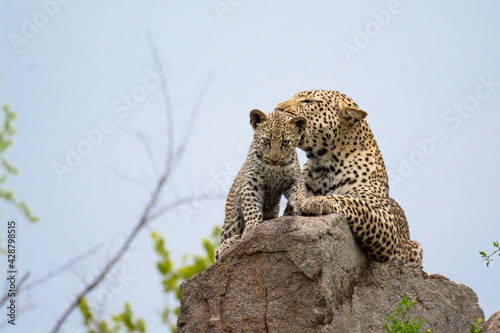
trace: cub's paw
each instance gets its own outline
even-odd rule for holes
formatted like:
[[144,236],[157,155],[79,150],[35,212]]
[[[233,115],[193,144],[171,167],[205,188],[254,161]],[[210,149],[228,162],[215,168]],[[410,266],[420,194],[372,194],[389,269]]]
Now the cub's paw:
[[241,236],[239,235],[235,235],[230,238],[224,241],[219,248],[219,249],[216,250],[215,255],[215,259],[218,260],[223,257],[227,255],[237,242],[240,240]]
[[301,214],[301,205],[302,201],[300,202],[294,202],[288,201],[286,208],[284,211],[283,216],[300,216]]
[[295,212],[295,210],[290,203],[291,202],[288,202],[283,214],[283,216],[291,216],[296,215]]
[[326,197],[322,196],[318,196],[316,197],[312,197],[307,199],[302,203],[301,208],[302,215],[309,216],[313,216],[330,214],[335,212],[333,205],[332,200]]

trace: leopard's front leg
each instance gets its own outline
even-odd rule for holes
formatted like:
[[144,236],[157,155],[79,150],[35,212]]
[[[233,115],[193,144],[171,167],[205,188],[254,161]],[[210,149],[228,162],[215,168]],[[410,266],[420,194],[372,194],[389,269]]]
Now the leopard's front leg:
[[300,208],[302,215],[310,216],[325,215],[333,213],[341,213],[337,202],[334,198],[330,197],[322,196],[314,196],[316,197],[311,197],[304,200]]
[[338,213],[343,214],[350,226],[355,237],[361,244],[371,258],[385,262],[393,260],[397,254],[397,250],[401,240],[395,227],[394,215],[376,198],[372,198],[372,203],[368,200],[338,195],[333,195],[329,196],[318,196],[309,198],[304,201],[301,207],[303,215],[324,215],[332,213]]
[[288,201],[287,206],[285,210],[284,215],[301,215],[302,210],[301,208],[303,203],[306,199],[306,189],[304,181],[301,174],[300,166],[297,161],[295,169],[295,174],[289,186],[285,189],[284,194]]
[[252,230],[258,225],[263,222],[263,204],[261,195],[257,192],[255,190],[251,184],[246,184],[242,190],[241,211],[244,223],[244,228],[242,236],[248,231]]
[[236,243],[238,243],[241,237],[240,235],[233,235],[233,236],[223,242],[222,243],[219,248],[215,251],[215,260],[220,260],[218,259],[226,255],[229,251]]

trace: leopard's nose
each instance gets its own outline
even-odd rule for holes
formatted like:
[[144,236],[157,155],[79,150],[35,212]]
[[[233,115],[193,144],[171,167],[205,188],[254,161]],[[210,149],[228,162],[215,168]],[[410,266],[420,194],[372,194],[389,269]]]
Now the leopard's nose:
[[273,110],[276,112],[281,112],[284,110],[281,108],[277,107]]

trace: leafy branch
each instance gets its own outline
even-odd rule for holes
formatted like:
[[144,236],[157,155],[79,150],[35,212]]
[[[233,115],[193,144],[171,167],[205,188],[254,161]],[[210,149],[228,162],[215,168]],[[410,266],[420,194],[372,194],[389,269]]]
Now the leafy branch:
[[84,319],[84,324],[89,333],[117,333],[125,329],[127,333],[146,333],[146,326],[144,320],[140,318],[135,320],[134,321],[131,307],[129,303],[125,303],[125,308],[122,312],[112,317],[112,322],[110,323],[104,320],[97,319],[92,309],[91,309],[84,298],[80,302],[78,307]]
[[483,261],[487,261],[486,262],[487,267],[489,267],[490,262],[492,262],[493,261],[492,256],[499,252],[499,257],[500,255],[500,249],[499,242],[494,240],[493,245],[496,249],[495,251],[488,255],[486,252],[482,251],[479,252],[479,253],[483,259]]
[[[402,300],[399,304],[397,308],[392,314],[393,315],[386,314],[387,318],[385,323],[383,327],[388,333],[420,333],[420,326],[427,321],[419,316],[417,321],[414,319],[405,320],[407,312],[415,305],[419,302],[415,301],[410,302],[406,294],[405,293]],[[432,333],[428,328],[425,333]]]
[[[57,321],[51,332],[54,333],[59,332],[62,326],[74,310],[79,308],[84,316],[84,319],[88,317],[90,309],[86,308],[84,301],[87,295],[93,291],[97,286],[101,284],[111,271],[127,252],[130,246],[137,236],[144,228],[147,225],[164,214],[183,204],[194,201],[199,198],[192,196],[175,200],[163,206],[159,207],[161,194],[165,190],[175,168],[182,157],[186,144],[189,140],[194,125],[194,121],[190,121],[184,141],[175,149],[174,141],[173,110],[166,79],[165,79],[157,51],[149,32],[148,39],[157,70],[163,77],[160,84],[164,99],[164,105],[167,121],[167,151],[165,163],[162,172],[158,177],[148,200],[135,226],[130,232],[118,250],[104,266],[101,270],[99,274],[78,293]],[[198,112],[203,98],[213,75],[213,71],[211,71],[200,92],[194,107],[190,113],[193,119]],[[91,324],[99,326],[99,323],[89,321],[89,325]],[[96,332],[91,330],[88,332]],[[125,313],[127,313],[127,307]]]
[[[19,200],[15,197],[14,192],[3,187],[3,186],[11,175],[17,175],[19,172],[18,168],[9,162],[4,156],[5,152],[13,143],[13,138],[16,131],[13,125],[13,123],[17,117],[16,113],[12,111],[9,105],[5,104],[3,107],[3,122],[0,128],[0,199],[12,204],[17,209],[31,222],[36,222],[40,219],[32,213],[28,205],[24,202]],[[1,217],[1,210],[0,215]]]
[[[164,293],[170,297],[175,296],[178,305],[181,297],[179,287],[182,282],[187,279],[204,270],[215,262],[214,254],[215,250],[219,245],[219,236],[221,231],[220,227],[215,227],[210,236],[203,239],[202,244],[205,252],[203,256],[194,255],[188,259],[188,256],[183,256],[181,266],[175,269],[170,257],[169,251],[165,247],[164,238],[155,232],[151,234],[154,244],[155,251],[159,258],[157,264],[157,268],[162,277],[162,284]],[[171,307],[168,303],[162,314],[162,321],[169,326],[172,332],[176,332],[176,323],[179,312],[179,306]]]

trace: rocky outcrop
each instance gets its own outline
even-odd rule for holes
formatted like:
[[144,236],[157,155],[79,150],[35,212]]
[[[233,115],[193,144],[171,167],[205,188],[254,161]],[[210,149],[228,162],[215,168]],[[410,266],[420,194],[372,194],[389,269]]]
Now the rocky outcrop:
[[475,293],[467,286],[455,283],[440,275],[427,275],[419,266],[402,264],[399,260],[386,264],[370,261],[356,242],[345,219],[339,214],[316,217],[283,217],[263,223],[254,231],[245,235],[233,251],[212,266],[181,284],[181,306],[178,322],[178,332],[346,332],[355,333],[382,332],[387,313],[394,311],[406,292],[409,299],[419,301],[408,313],[409,318],[421,316],[429,322],[422,326],[438,332],[469,332],[471,324],[484,316]]
[[489,333],[500,333],[500,311],[497,311],[497,312],[490,316],[490,317],[486,322],[484,326],[484,329],[480,332]]

